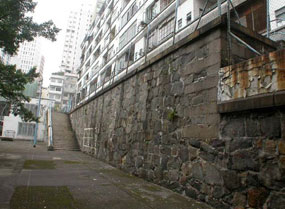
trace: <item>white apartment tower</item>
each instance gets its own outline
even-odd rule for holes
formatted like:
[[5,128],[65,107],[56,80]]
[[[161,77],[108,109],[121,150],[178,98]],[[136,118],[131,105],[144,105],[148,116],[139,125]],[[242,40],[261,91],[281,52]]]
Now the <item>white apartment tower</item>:
[[82,2],[77,9],[70,11],[65,32],[65,37],[63,50],[62,59],[60,67],[61,71],[66,72],[74,72],[80,65],[80,58],[81,52],[80,45],[85,35],[90,27],[93,18],[94,8],[94,3],[90,3],[88,2]]
[[17,66],[17,69],[20,69],[25,73],[29,72],[30,68],[37,67],[37,71],[40,75],[38,79],[36,80],[40,80],[42,78],[44,66],[44,58],[41,54],[41,48],[40,39],[36,37],[33,41],[29,42],[26,41],[21,44],[16,55],[10,58],[10,64],[13,64]]

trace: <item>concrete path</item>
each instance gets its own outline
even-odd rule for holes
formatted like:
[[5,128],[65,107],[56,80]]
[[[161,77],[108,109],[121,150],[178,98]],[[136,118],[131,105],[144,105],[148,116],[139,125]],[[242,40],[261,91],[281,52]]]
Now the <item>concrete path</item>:
[[[15,209],[19,208],[23,209],[27,208],[31,209],[34,207],[25,205],[29,203],[23,198],[29,197],[31,202],[35,201],[37,195],[42,195],[36,190],[28,190],[32,192],[30,197],[24,192],[16,194],[22,187],[27,188],[67,188],[73,202],[71,207],[62,207],[61,209],[67,208],[89,209],[93,208],[100,209],[167,209],[177,209],[181,208],[206,209],[211,208],[204,204],[182,196],[171,191],[138,178],[134,177],[80,152],[72,151],[47,151],[46,144],[39,144],[35,149],[30,142],[19,142],[21,141],[8,142],[0,141],[0,209],[8,208]],[[39,208],[53,209],[58,208],[49,206],[48,199],[45,206],[35,206]],[[13,206],[9,207],[10,203],[13,205],[22,205],[19,207]]]

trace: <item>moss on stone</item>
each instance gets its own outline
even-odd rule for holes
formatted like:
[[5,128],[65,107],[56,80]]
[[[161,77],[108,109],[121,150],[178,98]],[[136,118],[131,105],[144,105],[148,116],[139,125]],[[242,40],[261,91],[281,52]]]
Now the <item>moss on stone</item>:
[[156,185],[143,185],[143,187],[142,188],[149,191],[154,192],[158,192],[162,190]]
[[134,176],[124,172],[118,169],[100,169],[99,171],[103,173],[108,175],[108,174],[113,176],[127,178],[135,178]]
[[65,164],[81,164],[81,162],[75,161],[64,161]]
[[174,108],[173,110],[172,110],[168,113],[167,117],[169,121],[174,121],[176,117],[177,118],[178,117],[177,112]]
[[51,209],[73,209],[79,207],[75,207],[76,203],[71,194],[69,190],[66,186],[57,187],[41,186],[34,186],[28,187],[24,186],[20,186],[15,189],[13,196],[10,201],[10,205],[11,209],[38,209],[42,208]]
[[26,160],[24,163],[23,168],[26,169],[55,169],[55,162],[50,160]]

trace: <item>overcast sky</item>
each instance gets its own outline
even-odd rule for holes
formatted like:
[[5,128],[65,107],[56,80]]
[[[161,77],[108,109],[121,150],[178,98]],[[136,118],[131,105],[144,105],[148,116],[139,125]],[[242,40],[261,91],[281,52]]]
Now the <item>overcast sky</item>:
[[84,1],[93,1],[91,0],[35,0],[35,2],[38,2],[34,15],[34,21],[40,23],[46,21],[51,20],[55,23],[58,28],[62,29],[60,33],[58,34],[57,41],[55,42],[48,41],[43,39],[42,42],[42,53],[45,58],[45,65],[43,77],[44,77],[44,86],[47,87],[49,83],[49,78],[52,72],[58,72],[61,59],[63,46],[65,26],[67,23],[67,18],[70,10],[75,8],[77,4],[78,4]]

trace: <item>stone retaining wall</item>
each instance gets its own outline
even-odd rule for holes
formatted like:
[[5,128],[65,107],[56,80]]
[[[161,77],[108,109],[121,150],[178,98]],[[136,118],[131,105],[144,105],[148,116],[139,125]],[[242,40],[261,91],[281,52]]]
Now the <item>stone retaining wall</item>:
[[220,75],[219,90],[218,101],[223,102],[235,99],[243,98],[269,93],[285,90],[285,49],[277,51],[258,57],[233,65],[222,68],[219,73]]
[[241,208],[247,206],[251,208],[267,208],[278,209],[284,208],[285,202],[285,194],[284,190],[285,182],[285,133],[284,108],[269,108],[267,109],[255,110],[233,113],[222,114],[221,119],[221,124],[220,128],[221,138],[224,144],[224,159],[225,173],[228,178],[224,178],[226,188],[225,192],[229,192],[232,198],[232,204]]
[[[223,23],[214,28],[208,25],[198,31],[199,36],[184,44],[175,51],[164,52],[163,56],[157,58],[143,69],[104,92],[73,111],[70,116],[81,150],[124,170],[128,172],[186,195],[190,197],[204,201],[217,208],[227,208],[238,206],[252,206],[251,201],[264,201],[270,192],[265,186],[260,186],[256,175],[260,173],[263,164],[259,162],[259,158],[255,148],[257,139],[263,132],[247,141],[248,137],[243,121],[249,118],[255,118],[255,115],[219,115],[217,101],[219,70],[227,62],[226,31]],[[267,123],[275,122],[265,128],[271,129],[260,140],[262,145],[267,142],[273,146],[271,150],[280,143],[281,132],[274,128],[280,128],[281,116],[279,112],[273,112],[263,117],[262,128]],[[247,59],[255,55],[237,42],[233,42],[233,54],[238,56],[238,60]],[[254,42],[259,43],[259,48],[274,50],[274,46],[268,46],[257,36]],[[277,173],[273,181],[275,186],[282,176]],[[281,158],[274,154],[274,163],[283,162]],[[251,120],[254,125],[259,119]],[[253,187],[255,178],[258,183]],[[272,141],[267,138],[272,136]],[[280,189],[280,185],[276,190]]]

